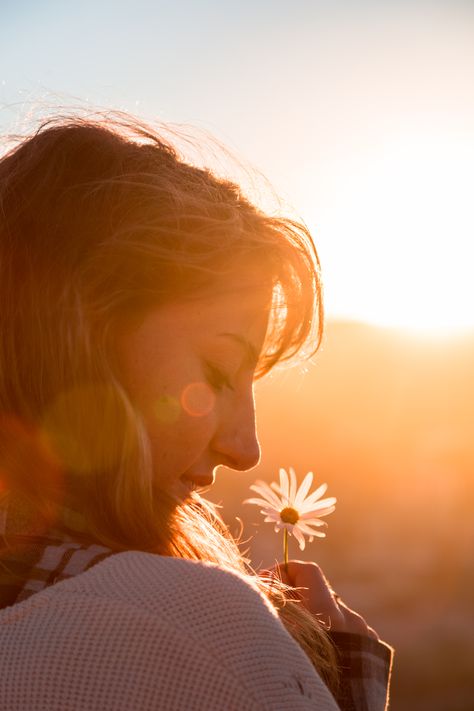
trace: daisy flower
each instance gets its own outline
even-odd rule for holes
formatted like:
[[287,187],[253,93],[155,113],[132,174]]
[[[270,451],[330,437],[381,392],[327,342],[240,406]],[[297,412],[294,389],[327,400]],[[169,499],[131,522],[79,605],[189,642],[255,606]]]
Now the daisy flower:
[[325,537],[326,533],[314,529],[328,525],[320,518],[331,514],[335,509],[336,498],[332,497],[321,499],[327,489],[327,484],[322,484],[312,493],[308,495],[313,479],[313,473],[309,471],[298,489],[294,468],[290,467],[289,474],[282,467],[279,471],[280,484],[273,481],[270,485],[263,481],[259,480],[249,487],[263,498],[247,498],[243,503],[255,504],[262,507],[261,512],[265,517],[264,522],[271,522],[275,524],[275,532],[284,531],[284,547],[285,565],[288,561],[288,534],[293,535],[298,542],[301,550],[305,549],[305,534],[311,543],[314,537]]

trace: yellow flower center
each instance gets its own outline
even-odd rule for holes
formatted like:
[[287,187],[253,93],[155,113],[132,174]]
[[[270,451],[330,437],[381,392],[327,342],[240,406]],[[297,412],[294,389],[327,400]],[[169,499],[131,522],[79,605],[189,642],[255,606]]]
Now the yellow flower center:
[[292,524],[296,524],[299,519],[299,515],[295,508],[287,507],[280,511],[280,517],[283,522]]

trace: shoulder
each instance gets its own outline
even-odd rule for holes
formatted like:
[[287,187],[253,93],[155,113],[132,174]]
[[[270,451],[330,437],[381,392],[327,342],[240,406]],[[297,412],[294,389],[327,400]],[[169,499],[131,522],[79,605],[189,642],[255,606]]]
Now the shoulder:
[[267,627],[286,633],[275,609],[250,576],[245,575],[235,570],[226,569],[212,563],[156,555],[140,552],[127,552],[112,556],[86,573],[70,581],[70,590],[78,593],[97,596],[122,602],[154,615],[170,619],[186,627],[189,633],[193,631],[201,640],[206,639],[211,629],[215,638],[218,622],[226,625],[255,626],[261,629]]
[[317,699],[321,711],[336,709],[331,696],[301,649],[288,634],[271,605],[247,576],[211,564],[134,552],[113,555],[85,573],[59,583],[0,614],[0,646],[11,648],[8,660],[0,664],[0,686],[11,683],[11,688],[28,690],[35,681],[55,669],[54,684],[59,696],[77,685],[82,677],[90,678],[90,686],[78,691],[86,700],[81,708],[96,708],[88,695],[106,689],[112,694],[116,709],[136,707],[216,711],[223,708],[274,711],[287,708],[301,711],[313,708]]
[[[63,590],[123,601],[154,613],[163,611],[165,605],[175,609],[182,603],[200,610],[208,604],[218,604],[225,601],[237,603],[242,600],[247,604],[252,603],[260,605],[266,600],[251,579],[234,570],[225,569],[211,563],[156,555],[142,552],[125,552],[111,556],[85,573],[68,581]],[[268,601],[265,606],[269,614],[277,615]]]

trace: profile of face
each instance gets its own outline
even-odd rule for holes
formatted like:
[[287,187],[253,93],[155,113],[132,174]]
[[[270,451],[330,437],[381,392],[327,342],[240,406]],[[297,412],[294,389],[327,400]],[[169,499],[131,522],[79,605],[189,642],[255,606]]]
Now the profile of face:
[[253,384],[258,357],[262,348],[268,324],[270,290],[253,284],[250,289],[240,282],[237,287],[213,297],[207,295],[195,300],[166,303],[150,310],[138,327],[122,336],[118,343],[118,359],[122,382],[131,400],[142,416],[151,444],[154,475],[160,487],[181,501],[188,496],[191,488],[210,486],[214,481],[216,467],[220,465],[243,471],[254,467],[259,461],[260,451],[256,430]]

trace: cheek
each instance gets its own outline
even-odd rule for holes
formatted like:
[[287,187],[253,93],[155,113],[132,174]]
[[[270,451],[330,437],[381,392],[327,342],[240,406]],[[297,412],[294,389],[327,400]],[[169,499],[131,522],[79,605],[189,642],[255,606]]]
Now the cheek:
[[[157,374],[137,384],[133,383],[129,391],[150,429],[171,429],[175,426],[185,428],[200,420],[204,420],[208,417],[213,415],[217,404],[215,392],[204,380],[201,372],[197,369],[192,373],[184,374],[180,373],[179,379],[172,374],[163,373]],[[178,364],[176,370],[183,370]]]
[[154,397],[148,397],[142,411],[148,432],[158,442],[178,444],[184,447],[190,442],[205,437],[208,431],[212,428],[216,418],[216,397],[212,389],[201,381],[193,381],[171,394],[167,394],[164,390]]
[[151,444],[153,463],[156,474],[162,481],[177,478],[202,456],[211,442],[214,429],[214,418],[212,413],[205,415],[195,416],[182,412],[173,424],[156,423],[156,420],[149,422],[147,428]]

